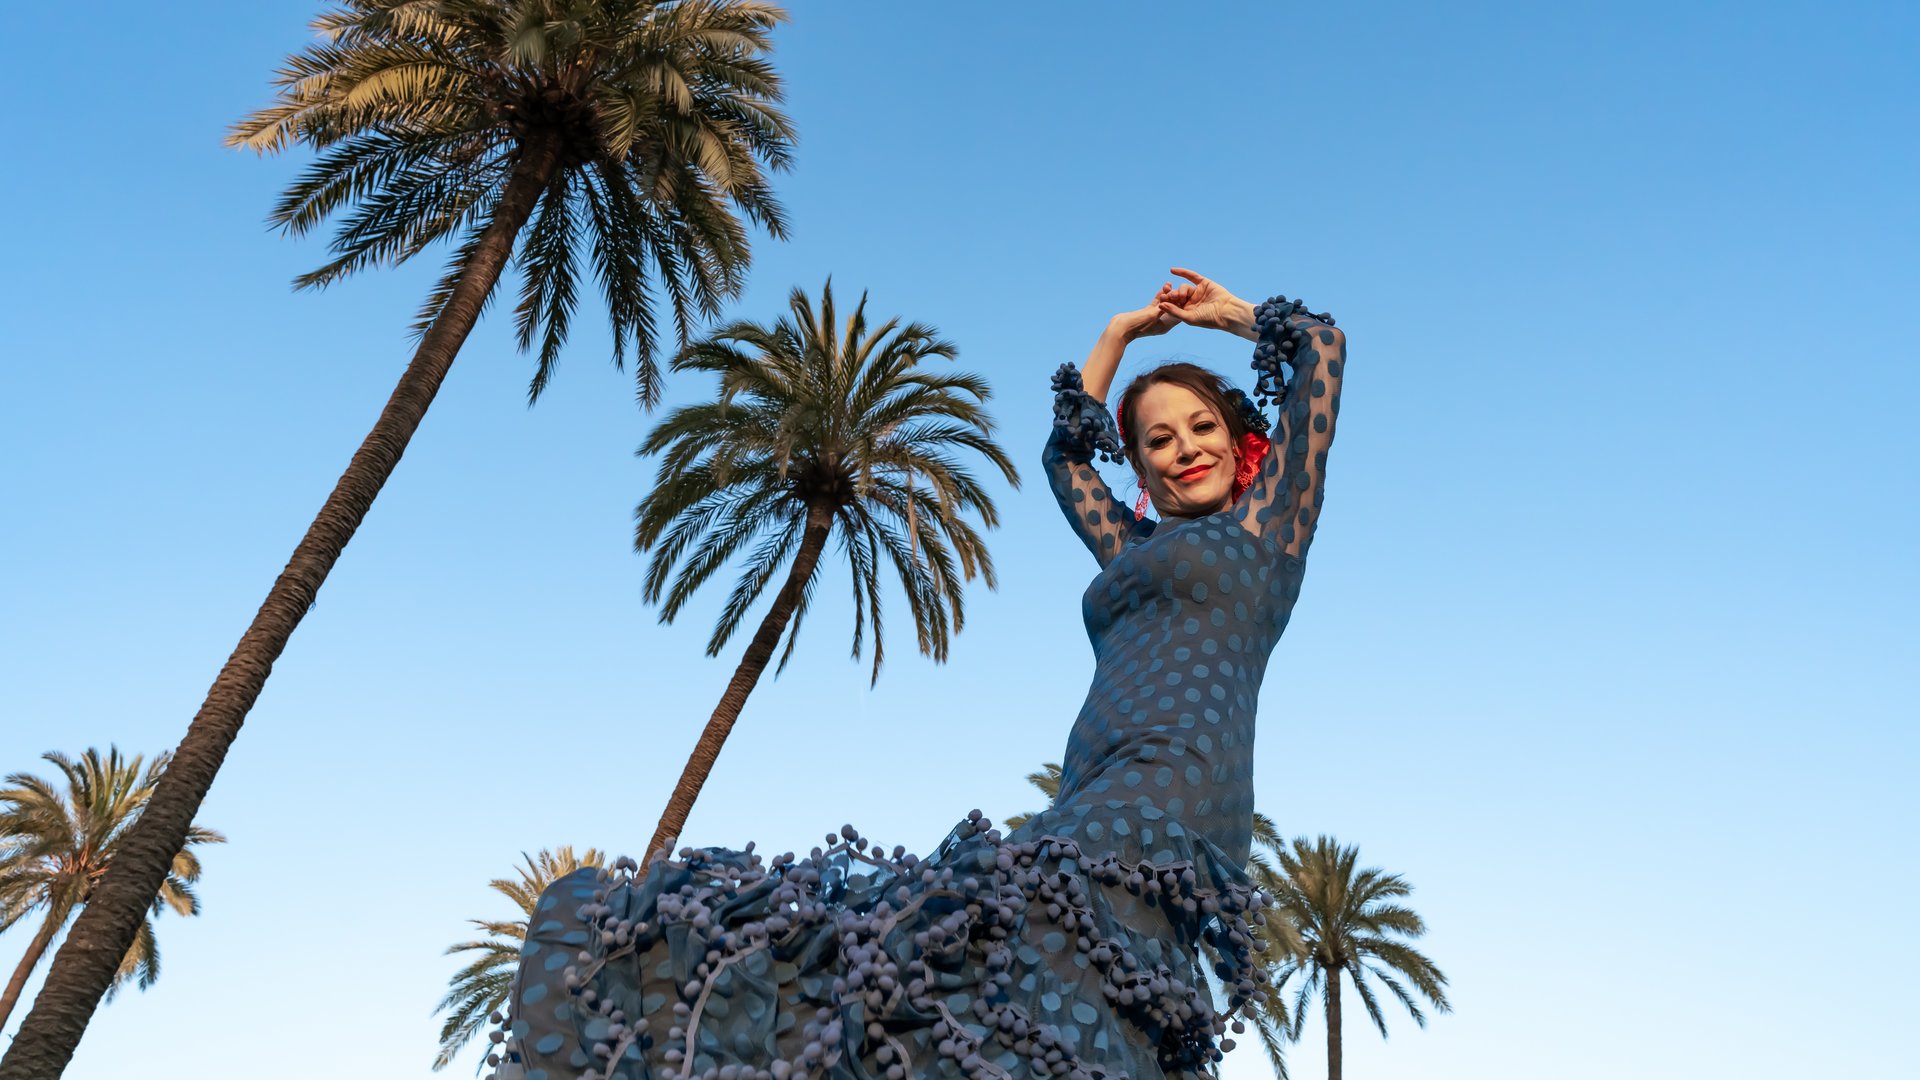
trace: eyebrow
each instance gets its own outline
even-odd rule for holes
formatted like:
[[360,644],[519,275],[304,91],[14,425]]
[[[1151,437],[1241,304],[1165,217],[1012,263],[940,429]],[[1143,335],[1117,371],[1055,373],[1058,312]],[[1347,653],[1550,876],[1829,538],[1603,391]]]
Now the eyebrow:
[[[1197,418],[1216,418],[1212,409],[1204,408],[1190,414],[1187,419],[1190,423]],[[1147,434],[1162,428],[1170,428],[1171,425],[1165,422],[1160,422],[1148,427]]]

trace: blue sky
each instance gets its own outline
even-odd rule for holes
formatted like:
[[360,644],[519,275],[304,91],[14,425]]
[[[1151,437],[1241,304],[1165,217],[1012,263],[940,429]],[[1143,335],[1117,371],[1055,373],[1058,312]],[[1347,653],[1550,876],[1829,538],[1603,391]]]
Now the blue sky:
[[[931,665],[899,635],[877,689],[849,659],[845,575],[833,572],[791,669],[757,690],[688,828],[695,842],[801,847],[844,822],[923,851],[975,805],[998,817],[1036,804],[1021,775],[1059,753],[1092,666],[1077,600],[1095,567],[1059,520],[1037,468],[1053,367],[1083,355],[1109,313],[1144,302],[1172,264],[1196,267],[1246,295],[1299,294],[1336,313],[1352,345],[1343,421],[1307,587],[1262,695],[1257,802],[1290,833],[1331,832],[1410,881],[1457,1008],[1422,1031],[1400,1015],[1385,1042],[1348,1019],[1349,1076],[1901,1076],[1920,935],[1897,913],[1915,889],[1916,450],[1920,17],[1899,4],[929,5],[802,3],[777,40],[801,143],[781,190],[795,234],[758,244],[751,286],[730,314],[770,318],[791,286],[870,289],[873,312],[934,322],[995,385],[994,412],[1027,482],[1000,488],[999,591],[975,590],[949,664]],[[504,318],[481,324],[406,457],[277,667],[200,817],[233,841],[205,855],[204,918],[162,920],[163,978],[98,1013],[70,1076],[423,1076],[463,920],[507,913],[485,886],[526,851],[566,843],[638,851],[738,654],[701,654],[723,587],[665,628],[643,603],[630,517],[652,474],[632,453],[648,428],[592,310],[537,408]],[[389,391],[408,354],[406,327],[440,260],[295,295],[288,280],[323,259],[323,241],[279,238],[261,222],[303,157],[260,160],[221,147],[225,125],[269,100],[267,79],[317,8],[279,0],[194,13],[123,3],[16,11],[0,126],[0,202],[9,208],[0,363],[0,769],[45,771],[44,750],[170,748]],[[1180,330],[1135,348],[1129,365],[1179,356],[1245,372],[1239,341]],[[1295,1057],[1297,1076],[1323,1070],[1317,1020]],[[9,971],[29,933],[0,936]],[[1229,1080],[1265,1075],[1241,1052]]]

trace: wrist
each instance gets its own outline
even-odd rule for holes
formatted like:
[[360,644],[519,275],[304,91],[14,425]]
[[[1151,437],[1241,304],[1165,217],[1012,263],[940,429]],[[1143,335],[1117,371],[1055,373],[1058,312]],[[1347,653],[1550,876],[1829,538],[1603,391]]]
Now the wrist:
[[1255,306],[1249,302],[1235,298],[1226,308],[1226,329],[1236,335],[1249,340],[1258,341],[1258,333],[1255,323]]

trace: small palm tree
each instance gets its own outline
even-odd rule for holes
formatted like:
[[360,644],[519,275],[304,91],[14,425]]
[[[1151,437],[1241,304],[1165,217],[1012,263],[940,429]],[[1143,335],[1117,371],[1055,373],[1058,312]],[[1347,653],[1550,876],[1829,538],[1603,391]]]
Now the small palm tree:
[[[1283,1046],[1294,1034],[1283,999],[1271,992],[1253,1007],[1252,1019],[1276,1080],[1290,1080]],[[1266,968],[1271,980],[1300,949],[1300,941],[1292,925],[1284,919],[1269,917],[1252,927],[1253,953]],[[1253,816],[1253,849],[1247,870],[1256,885],[1270,896],[1275,894],[1275,869],[1269,857],[1281,851],[1283,842],[1273,821],[1257,811]],[[1045,762],[1040,770],[1029,774],[1025,778],[1052,801],[1058,799],[1063,773],[1062,765]],[[1030,812],[1008,816],[1004,821],[1008,829],[1018,829],[1035,815]],[[1210,944],[1201,944],[1211,967],[1222,959]]]
[[[1252,951],[1267,973],[1269,990],[1252,1008],[1251,1019],[1277,1080],[1289,1080],[1284,1051],[1285,1043],[1297,1037],[1295,1023],[1276,987],[1288,964],[1299,956],[1304,945],[1297,926],[1282,912],[1269,907],[1252,931]],[[1272,818],[1256,811],[1253,815],[1252,846],[1247,872],[1256,887],[1269,898],[1276,897],[1284,887],[1283,871],[1275,865],[1285,851],[1285,842]]]
[[998,525],[995,503],[953,450],[977,452],[1017,487],[1017,470],[991,435],[994,423],[982,407],[991,390],[976,374],[927,370],[925,360],[954,358],[955,349],[924,324],[868,326],[864,297],[841,326],[829,280],[816,310],[803,290],[791,291],[788,314],[772,325],[736,321],[680,352],[672,367],[714,373],[720,380],[718,399],[677,409],[651,433],[639,453],[661,457],[655,488],[637,508],[636,550],[652,553],[645,584],[647,601],[664,601],[660,619],[670,623],[697,590],[739,551],[751,552],[707,644],[707,654],[717,656],[787,559],[789,570],[690,757],[648,848],[649,856],[672,845],[745,702],[784,634],[788,639],[776,673],[791,659],[828,541],[837,536],[852,569],[855,614],[851,654],[858,659],[870,627],[875,681],[883,659],[881,566],[890,562],[904,589],[921,652],[944,662],[950,634],[964,626],[962,583],[979,573],[994,588],[996,573],[982,537],[961,516],[972,510],[988,528]]
[[[141,757],[124,758],[112,747],[104,758],[90,747],[77,761],[53,751],[42,756],[65,776],[65,792],[40,777],[22,773],[9,775],[0,791],[0,933],[31,913],[46,912],[0,998],[0,1030],[4,1027],[29,978],[62,926],[91,899],[95,887],[117,855],[130,826],[142,812],[169,760],[164,754],[143,770]],[[201,865],[189,846],[224,842],[224,837],[210,829],[195,827],[188,831],[185,847],[175,854],[160,890],[129,949],[123,954],[107,992],[108,1000],[130,980],[144,991],[158,978],[161,963],[152,918],[167,908],[183,916],[197,915],[201,907],[192,887],[201,875]]]
[[[1049,805],[1058,798],[1064,771],[1059,763],[1043,763],[1040,770],[1027,774],[1025,779],[1048,798]],[[1002,821],[1008,830],[1016,829],[1022,826],[1035,815],[1035,811],[1009,815]]]
[[511,984],[541,894],[552,882],[583,867],[603,867],[604,855],[592,847],[577,857],[569,845],[551,852],[543,849],[535,856],[522,855],[525,865],[516,869],[518,880],[494,879],[489,887],[510,899],[524,916],[514,921],[468,920],[488,937],[450,946],[446,955],[473,952],[479,954],[450,979],[449,990],[434,1011],[449,1013],[439,1034],[439,1051],[431,1068],[438,1072],[489,1022],[490,1015],[506,1006]]
[[1396,901],[1413,890],[1405,880],[1375,868],[1358,869],[1357,847],[1341,847],[1332,837],[1322,836],[1310,843],[1305,837],[1295,838],[1290,849],[1274,850],[1283,873],[1271,879],[1278,912],[1299,931],[1301,950],[1281,965],[1275,987],[1282,990],[1290,980],[1298,984],[1292,1007],[1294,1037],[1298,1038],[1312,995],[1321,994],[1326,1018],[1329,1080],[1341,1080],[1342,973],[1351,979],[1358,997],[1384,1038],[1387,1033],[1383,1012],[1369,979],[1377,980],[1403,1005],[1422,1028],[1427,1020],[1415,995],[1429,1001],[1438,1012],[1451,1011],[1445,995],[1446,977],[1427,957],[1395,937],[1419,938],[1427,928],[1418,914]]
[[515,314],[520,345],[539,352],[528,395],[536,399],[552,373],[576,310],[583,262],[608,304],[616,364],[633,352],[642,404],[658,398],[656,295],[664,298],[680,341],[743,285],[750,254],[744,217],[782,238],[786,222],[765,176],[789,164],[792,128],[778,108],[781,82],[767,59],[783,9],[757,0],[340,0],[313,22],[319,38],[279,70],[277,101],[235,125],[228,143],[265,154],[304,144],[319,156],[273,208],[271,222],[298,236],[340,216],[331,261],[296,280],[299,287],[321,287],[369,266],[403,263],[444,240],[452,246],[450,265],[420,311],[417,347],[391,397],[215,680],[118,866],[74,925],[27,1020],[0,1065],[0,1077],[52,1076],[65,1068],[222,763],[277,659],[393,471],[517,251],[522,280]]

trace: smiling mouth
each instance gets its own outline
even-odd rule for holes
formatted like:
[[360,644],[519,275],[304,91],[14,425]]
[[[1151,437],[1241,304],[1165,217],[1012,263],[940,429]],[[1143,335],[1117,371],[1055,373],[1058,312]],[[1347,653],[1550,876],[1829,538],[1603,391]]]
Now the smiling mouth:
[[1178,474],[1178,479],[1183,482],[1192,482],[1206,475],[1213,468],[1211,464],[1190,469]]

